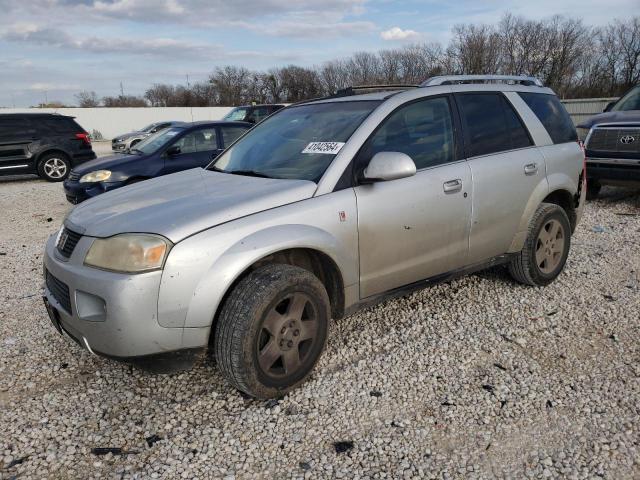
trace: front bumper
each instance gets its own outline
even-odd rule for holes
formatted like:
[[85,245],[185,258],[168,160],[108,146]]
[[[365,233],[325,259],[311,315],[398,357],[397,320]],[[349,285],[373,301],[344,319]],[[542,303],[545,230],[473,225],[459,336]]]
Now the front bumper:
[[126,185],[126,181],[112,182],[82,183],[76,181],[64,180],[63,186],[67,200],[68,201],[73,204],[77,204],[101,194],[121,187]]
[[624,183],[628,182],[633,183],[640,182],[640,158],[608,158],[589,156],[587,158],[587,178],[590,180],[596,180],[605,182],[610,181],[618,183]]
[[117,152],[121,152],[127,149],[127,143],[125,142],[115,142],[117,143],[112,142],[112,150]]
[[81,237],[69,260],[60,255],[55,247],[55,235],[47,241],[44,258],[44,272],[50,276],[44,287],[45,304],[52,322],[58,331],[66,334],[92,353],[125,360],[148,356],[204,348],[208,342],[209,328],[166,328],[159,325],[157,319],[157,306],[162,271],[157,271],[134,275],[114,273],[84,266],[83,260],[93,241],[92,237]]

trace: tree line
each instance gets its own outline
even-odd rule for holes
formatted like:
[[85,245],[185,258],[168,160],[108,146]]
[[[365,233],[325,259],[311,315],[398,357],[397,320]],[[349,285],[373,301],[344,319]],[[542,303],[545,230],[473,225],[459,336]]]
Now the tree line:
[[254,102],[263,103],[294,102],[332,94],[347,86],[386,84],[417,84],[434,75],[455,74],[484,74],[491,73],[536,76],[563,98],[603,97],[618,96],[640,81],[640,16],[614,21],[604,27],[589,27],[580,20],[559,16],[536,21],[506,13],[496,25],[464,24],[453,27],[451,41],[445,46],[439,43],[423,43],[375,52],[358,51],[348,58],[332,60],[311,68],[293,65],[258,71],[232,65],[217,67],[206,81],[188,85],[153,84],[142,96],[105,97],[100,101],[94,92],[80,92],[76,97],[80,106],[87,107],[99,106],[114,107],[230,106]]

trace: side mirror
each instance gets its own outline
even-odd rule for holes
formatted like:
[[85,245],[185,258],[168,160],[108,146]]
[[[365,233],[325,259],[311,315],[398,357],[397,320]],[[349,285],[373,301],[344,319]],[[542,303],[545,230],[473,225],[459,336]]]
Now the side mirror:
[[181,149],[180,146],[175,145],[170,147],[165,152],[167,156],[173,156],[177,155],[181,153]]
[[380,152],[375,154],[364,171],[363,176],[364,183],[371,183],[381,181],[387,181],[410,177],[416,174],[416,166],[412,159],[406,154],[399,152]]
[[617,102],[615,101],[611,101],[613,102],[609,102],[604,109],[603,112],[609,112],[612,108]]

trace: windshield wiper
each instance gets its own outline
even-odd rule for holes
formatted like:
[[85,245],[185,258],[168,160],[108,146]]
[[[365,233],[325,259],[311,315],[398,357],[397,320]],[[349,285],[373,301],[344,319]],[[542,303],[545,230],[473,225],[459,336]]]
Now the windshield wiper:
[[270,176],[260,172],[253,170],[232,170],[230,171],[225,171],[226,173],[240,175],[241,175],[264,178],[274,178]]

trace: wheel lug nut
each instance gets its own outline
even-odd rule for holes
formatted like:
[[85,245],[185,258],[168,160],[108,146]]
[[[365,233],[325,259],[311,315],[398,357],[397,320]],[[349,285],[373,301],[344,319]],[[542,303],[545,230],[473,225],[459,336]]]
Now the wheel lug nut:
[[286,327],[282,327],[281,332],[281,334],[284,334],[286,331]]
[[293,342],[291,340],[289,341],[288,341],[287,345],[288,347],[292,347],[293,346]]
[[299,334],[299,330],[295,330],[293,334],[295,335],[293,336],[298,336]]
[[279,344],[281,348],[283,345],[284,347],[284,340],[280,340]]

